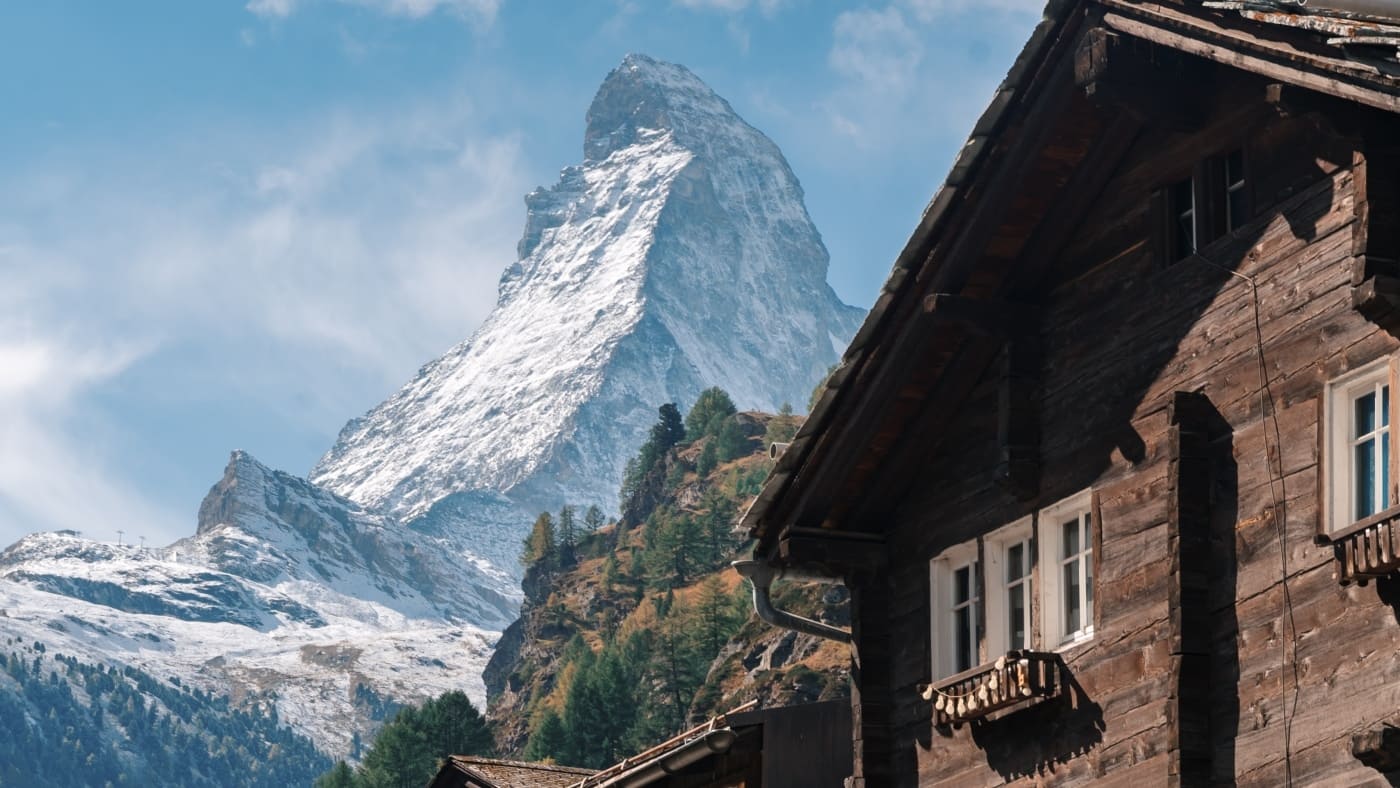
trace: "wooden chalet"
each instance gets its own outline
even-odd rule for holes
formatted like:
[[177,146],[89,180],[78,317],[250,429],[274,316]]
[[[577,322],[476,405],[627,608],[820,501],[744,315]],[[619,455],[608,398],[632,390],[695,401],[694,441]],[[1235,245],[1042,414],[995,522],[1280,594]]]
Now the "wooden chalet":
[[898,259],[870,315],[743,523],[756,540],[755,558],[766,570],[838,577],[852,590],[853,786],[1044,784],[1400,785],[1400,455],[1395,378],[1400,372],[1400,2],[1385,0],[1216,1],[1053,0]]
[[594,770],[453,754],[443,761],[438,773],[430,783],[428,788],[567,788],[594,774]]

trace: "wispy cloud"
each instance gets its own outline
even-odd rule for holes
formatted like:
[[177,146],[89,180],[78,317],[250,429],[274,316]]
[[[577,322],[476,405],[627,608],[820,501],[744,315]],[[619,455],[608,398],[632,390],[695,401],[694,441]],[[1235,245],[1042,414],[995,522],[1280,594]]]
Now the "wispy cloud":
[[841,13],[836,18],[833,29],[833,44],[828,57],[829,63],[838,74],[884,94],[902,94],[916,78],[924,53],[921,40],[901,9],[890,6],[883,9],[863,9]]
[[[878,7],[866,7],[837,14],[832,24],[832,41],[827,60],[837,79],[818,105],[834,133],[864,148],[887,148],[890,136],[915,128],[919,134],[964,127],[990,96],[995,82],[984,67],[985,39],[1006,37],[1007,30],[1030,29],[1043,4],[1040,0],[895,0]],[[965,47],[951,46],[945,37],[937,48],[931,49],[924,43],[935,39],[936,28],[950,26],[949,17],[957,17],[957,27],[964,31]]]
[[987,14],[1014,13],[1018,14],[1039,13],[1047,4],[1042,0],[904,0],[903,4],[921,22],[929,22],[939,17],[971,11]]
[[[440,11],[452,14],[476,24],[488,26],[494,22],[500,7],[500,0],[325,0],[367,8],[386,15],[416,19],[422,18]],[[249,0],[246,9],[262,18],[284,18],[317,0]]]
[[674,0],[677,6],[696,10],[735,13],[746,11],[751,8],[755,8],[765,15],[772,16],[789,4],[791,0]]
[[[11,539],[32,528],[72,528],[100,537],[124,525],[130,533],[162,533],[174,529],[178,518],[113,480],[115,460],[105,449],[101,436],[74,413],[74,402],[123,371],[144,352],[135,345],[84,343],[50,335],[12,320],[0,325],[0,529]],[[7,268],[15,249],[0,250],[0,271]]]
[[523,213],[519,197],[530,187],[517,134],[482,130],[474,104],[438,98],[371,111],[331,111],[282,129],[205,129],[143,151],[124,151],[125,163],[43,169],[11,175],[0,190],[0,304],[0,435],[0,537],[40,528],[87,528],[101,510],[109,523],[157,522],[144,533],[174,538],[192,529],[191,512],[174,519],[141,497],[121,460],[96,450],[86,436],[103,429],[89,400],[138,364],[157,368],[184,403],[199,402],[205,387],[222,399],[248,400],[299,425],[330,432],[408,378],[416,367],[467,336],[494,304],[494,282],[513,255]]

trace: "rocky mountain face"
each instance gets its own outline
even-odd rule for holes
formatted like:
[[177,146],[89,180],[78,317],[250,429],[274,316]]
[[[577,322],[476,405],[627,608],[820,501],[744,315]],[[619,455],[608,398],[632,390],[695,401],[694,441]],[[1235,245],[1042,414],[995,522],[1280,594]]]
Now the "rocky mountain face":
[[327,754],[346,755],[399,705],[460,688],[479,699],[485,694],[480,674],[501,629],[514,617],[519,593],[508,580],[453,558],[451,545],[284,473],[270,470],[245,453],[235,451],[224,474],[202,503],[196,535],[159,549],[94,542],[71,532],[33,534],[0,553],[0,633],[93,663],[130,666],[181,685],[240,700],[265,699],[274,704],[282,721],[309,737]]
[[[749,586],[727,564],[741,553],[742,540],[731,533],[725,515],[719,555],[701,559],[684,579],[669,578],[662,566],[675,564],[675,553],[695,550],[695,543],[676,539],[678,521],[703,521],[713,514],[743,511],[771,464],[766,445],[768,438],[789,439],[801,420],[758,413],[736,414],[746,436],[744,454],[707,470],[699,459],[708,438],[679,445],[658,461],[656,477],[665,480],[655,495],[647,494],[635,525],[613,523],[581,542],[576,563],[562,567],[536,563],[526,572],[521,617],[506,630],[484,673],[499,752],[508,756],[531,758],[549,757],[570,764],[571,748],[541,749],[538,733],[545,715],[555,714],[567,719],[580,669],[580,643],[599,655],[615,650],[641,659],[626,666],[631,705],[647,711],[666,706],[679,689],[687,704],[673,715],[675,727],[635,724],[632,746],[637,752],[715,714],[756,698],[766,707],[847,697],[851,652],[842,644],[770,626],[753,616]],[[843,586],[783,583],[775,589],[779,606],[835,626],[850,626],[848,594]],[[670,678],[675,672],[692,674],[680,688]],[[716,637],[705,635],[720,620]]]
[[91,665],[132,666],[164,681],[241,702],[260,698],[328,755],[349,756],[398,705],[458,688],[484,702],[482,669],[520,603],[518,558],[522,536],[538,510],[596,503],[612,513],[626,458],[641,442],[661,403],[690,404],[707,385],[724,386],[741,407],[775,409],[783,402],[801,403],[858,326],[863,311],[841,304],[825,281],[828,255],[803,205],[801,187],[777,148],[688,70],[641,56],[629,56],[607,77],[588,113],[583,164],[566,168],[555,186],[530,193],[518,259],[501,276],[497,307],[470,339],[423,367],[417,377],[376,409],[350,422],[307,480],[268,468],[238,451],[203,503],[194,535],[161,549],[97,543],[70,532],[31,535],[0,553],[0,636],[46,645]]
[[473,337],[424,367],[416,378],[383,404],[349,424],[310,475],[313,482],[353,500],[440,531],[493,528],[512,553],[483,556],[511,568],[516,546],[531,513],[567,502],[613,510],[627,454],[643,440],[659,403],[677,402],[684,410],[707,385],[723,386],[740,407],[776,411],[782,402],[802,403],[857,328],[863,311],[840,303],[826,282],[828,255],[804,207],[801,187],[775,144],[739,117],[728,104],[685,68],[631,54],[605,80],[588,112],[583,164],[564,169],[556,186],[532,192],[518,258],[501,277],[497,307]]

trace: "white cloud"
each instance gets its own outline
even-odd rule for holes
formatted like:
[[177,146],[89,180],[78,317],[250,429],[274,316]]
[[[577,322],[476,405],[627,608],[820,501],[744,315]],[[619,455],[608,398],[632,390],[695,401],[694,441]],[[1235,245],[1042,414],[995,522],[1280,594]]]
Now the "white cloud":
[[1045,6],[1044,0],[904,0],[904,4],[920,22],[927,23],[939,17],[972,11],[984,14],[1011,13],[1039,13]]
[[[94,438],[108,431],[129,442],[131,429],[91,402],[138,365],[168,391],[136,392],[182,403],[254,402],[258,411],[309,432],[322,431],[326,447],[338,426],[407,380],[418,366],[466,337],[493,305],[498,274],[513,257],[523,217],[521,197],[531,186],[517,134],[481,131],[475,106],[438,97],[377,110],[328,112],[287,129],[205,129],[137,151],[126,147],[112,160],[11,174],[0,187],[0,348],[0,536],[63,527],[89,530],[104,511],[108,530],[129,525],[153,538],[186,535],[193,529],[192,510],[170,515],[135,491],[145,482],[121,455],[128,444],[106,446]],[[212,483],[221,468],[206,469]]]
[[[72,413],[74,401],[118,374],[142,354],[140,348],[73,344],[55,336],[41,336],[31,328],[10,321],[0,326],[0,532],[11,539],[31,529],[72,528],[100,537],[124,524],[131,533],[171,534],[179,518],[137,495],[113,480],[113,464],[98,435],[85,431]],[[0,271],[7,267],[14,249],[0,251]]]
[[771,17],[788,4],[789,0],[674,0],[676,5],[694,10],[723,12],[728,13],[737,13],[745,11],[751,7],[756,7],[763,15]]
[[[419,19],[430,15],[440,10],[487,27],[494,22],[500,7],[500,0],[331,0],[335,2],[363,7],[391,16]],[[249,0],[246,6],[247,10],[261,17],[270,18],[285,18],[313,0]]]
[[[992,93],[998,69],[988,69],[984,59],[988,41],[1020,40],[1038,18],[1042,0],[893,0],[884,5],[843,12],[834,19],[828,64],[838,79],[814,107],[823,114],[832,133],[864,149],[893,149],[896,138],[914,133],[927,139],[930,134],[964,133]],[[956,24],[958,36],[941,35]],[[937,48],[925,43],[938,40]]]
[[867,9],[845,12],[837,16],[833,28],[833,45],[828,57],[829,63],[838,74],[862,83],[865,88],[885,93],[899,93],[906,89],[915,78],[924,53],[920,37],[910,25],[902,11],[893,5],[881,10]]

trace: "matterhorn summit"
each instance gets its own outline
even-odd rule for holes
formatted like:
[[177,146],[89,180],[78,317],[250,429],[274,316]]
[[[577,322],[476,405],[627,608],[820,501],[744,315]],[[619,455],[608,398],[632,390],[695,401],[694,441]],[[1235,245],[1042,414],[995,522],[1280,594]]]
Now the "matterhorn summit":
[[[398,706],[459,688],[483,703],[482,669],[521,604],[518,558],[521,537],[538,510],[596,503],[613,514],[621,474],[665,402],[687,408],[706,386],[723,386],[741,408],[776,409],[785,401],[800,405],[856,329],[863,312],[840,303],[825,281],[829,257],[803,205],[801,188],[777,147],[688,70],[634,54],[607,77],[588,112],[583,164],[566,168],[555,186],[531,192],[518,258],[501,277],[496,308],[471,338],[423,368],[415,379],[370,413],[350,422],[307,480],[268,467],[237,450],[199,509],[194,535],[162,547],[98,542],[71,531],[31,535],[0,553],[0,627],[10,644],[26,644],[29,670],[77,659],[105,677],[114,665],[143,686],[144,703],[213,710],[226,725],[250,703],[275,707],[276,717],[325,753],[351,758]],[[96,526],[135,533],[140,523],[112,522]],[[20,685],[0,683],[0,704]]]
[[775,410],[784,402],[801,404],[858,327],[864,311],[841,303],[826,281],[829,256],[804,206],[802,189],[778,148],[686,68],[631,54],[604,81],[587,113],[583,163],[563,169],[558,184],[526,195],[528,214],[517,257],[500,279],[497,306],[472,337],[421,369],[417,377],[373,411],[350,422],[311,473],[312,482],[431,532],[476,533],[479,553],[498,564],[512,559],[531,512],[570,504],[596,504],[612,512],[626,459],[640,445],[660,403],[675,402],[685,409],[706,386],[726,388],[740,408]]

